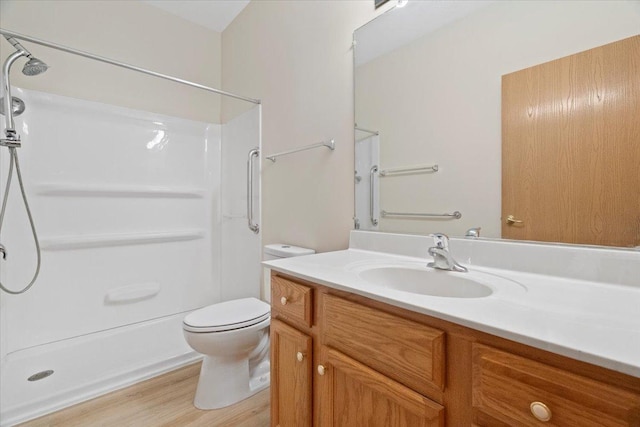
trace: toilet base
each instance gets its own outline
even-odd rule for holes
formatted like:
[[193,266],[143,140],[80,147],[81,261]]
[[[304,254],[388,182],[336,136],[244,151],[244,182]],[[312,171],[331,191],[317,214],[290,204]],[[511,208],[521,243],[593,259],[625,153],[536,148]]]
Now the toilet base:
[[260,370],[253,378],[249,376],[249,359],[245,358],[234,358],[205,356],[203,360],[194,401],[194,406],[199,409],[207,410],[218,409],[229,406],[247,398],[268,387],[270,383],[269,371]]

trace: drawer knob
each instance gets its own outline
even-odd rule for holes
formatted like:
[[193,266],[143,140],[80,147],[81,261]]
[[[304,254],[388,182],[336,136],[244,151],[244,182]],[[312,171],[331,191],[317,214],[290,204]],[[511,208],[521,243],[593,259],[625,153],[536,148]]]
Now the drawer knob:
[[288,303],[288,299],[287,298],[283,296],[284,297],[281,297],[280,301],[282,305],[286,305]]
[[540,421],[545,422],[549,421],[552,416],[552,412],[544,403],[536,401],[530,404],[530,409],[533,416]]
[[324,376],[326,372],[326,368],[322,365],[318,365],[317,370],[319,375]]
[[297,352],[296,357],[296,358],[298,362],[302,362],[304,359],[304,354],[301,352]]

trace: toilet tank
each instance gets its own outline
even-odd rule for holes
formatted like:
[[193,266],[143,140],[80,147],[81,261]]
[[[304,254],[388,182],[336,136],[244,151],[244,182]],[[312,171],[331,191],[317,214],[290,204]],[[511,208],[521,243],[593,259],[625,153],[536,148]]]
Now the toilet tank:
[[[270,244],[263,247],[263,260],[267,261],[298,256],[314,254],[316,250],[284,244]],[[270,302],[270,270],[265,267],[263,281],[262,296],[263,300]]]
[[316,250],[305,248],[299,247],[291,245],[283,244],[277,243],[279,244],[272,244],[264,246],[263,259],[265,261],[300,256],[305,255],[314,254]]

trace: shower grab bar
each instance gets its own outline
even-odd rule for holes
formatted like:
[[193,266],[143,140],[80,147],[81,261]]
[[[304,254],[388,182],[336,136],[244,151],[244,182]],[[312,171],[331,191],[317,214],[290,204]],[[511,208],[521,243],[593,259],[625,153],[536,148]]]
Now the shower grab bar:
[[329,142],[322,142],[299,148],[281,152],[265,157],[273,162],[275,162],[277,157],[303,151],[320,147],[326,147],[333,151],[335,148],[335,142],[332,138]]
[[461,212],[455,211],[452,213],[435,214],[431,213],[413,213],[393,212],[389,212],[382,209],[381,214],[383,217],[392,216],[408,217],[429,218],[437,218],[456,219],[460,219],[462,216]]
[[375,205],[374,201],[375,195],[374,183],[374,179],[378,171],[378,165],[373,165],[370,170],[370,218],[373,225],[376,226],[378,225],[378,220],[375,216]]
[[395,174],[402,174],[415,172],[428,171],[437,172],[439,169],[437,164],[429,166],[415,166],[395,168],[384,169],[380,171],[380,176],[384,177],[389,176]]
[[258,147],[253,149],[248,152],[247,169],[247,210],[248,226],[250,230],[256,234],[260,233],[259,232],[259,226],[256,222],[254,224],[253,215],[253,158],[259,156],[259,151]]
[[222,95],[227,96],[249,102],[255,104],[261,104],[260,100],[242,96],[203,85],[168,75],[149,70],[122,62],[103,57],[84,51],[68,47],[55,43],[10,31],[0,28],[0,34],[20,40],[26,41],[80,56],[134,71],[157,77]]

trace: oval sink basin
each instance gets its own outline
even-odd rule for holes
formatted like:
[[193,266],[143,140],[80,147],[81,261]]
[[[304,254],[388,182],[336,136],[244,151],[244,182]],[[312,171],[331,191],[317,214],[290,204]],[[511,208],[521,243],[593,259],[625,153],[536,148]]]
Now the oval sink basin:
[[410,293],[440,297],[459,298],[479,298],[486,297],[492,294],[493,290],[488,286],[475,280],[472,272],[467,273],[453,272],[427,268],[394,267],[387,266],[367,269],[359,273],[360,277],[373,285]]

